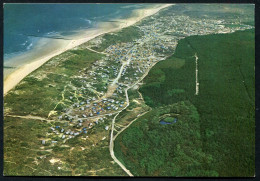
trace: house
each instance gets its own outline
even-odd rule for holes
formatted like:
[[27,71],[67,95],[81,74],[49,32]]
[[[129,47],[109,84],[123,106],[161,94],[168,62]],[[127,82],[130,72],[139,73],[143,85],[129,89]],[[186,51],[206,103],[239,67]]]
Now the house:
[[42,140],[42,144],[45,144],[47,142],[44,140]]
[[63,134],[62,139],[65,139],[66,136],[64,135]]
[[53,143],[57,143],[57,141],[50,141]]
[[107,126],[106,125],[105,130],[108,130],[109,128],[109,126]]
[[62,127],[61,132],[61,133],[65,131],[64,130]]

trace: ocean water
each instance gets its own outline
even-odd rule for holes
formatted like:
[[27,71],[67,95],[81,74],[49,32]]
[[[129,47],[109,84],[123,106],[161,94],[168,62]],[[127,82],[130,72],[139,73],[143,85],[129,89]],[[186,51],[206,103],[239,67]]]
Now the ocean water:
[[115,19],[116,18],[126,18],[130,16],[133,10],[150,6],[147,4],[4,4],[4,61],[5,63],[14,57],[28,52],[34,48],[39,40],[49,38],[66,39],[68,35],[72,35],[79,30],[84,30],[90,28],[95,28],[99,22],[103,22]]

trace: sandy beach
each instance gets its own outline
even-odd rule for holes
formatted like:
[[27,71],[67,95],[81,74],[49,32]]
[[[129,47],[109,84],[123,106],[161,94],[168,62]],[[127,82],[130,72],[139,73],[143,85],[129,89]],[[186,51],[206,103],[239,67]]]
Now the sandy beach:
[[82,39],[82,35],[77,38],[60,42],[58,42],[54,45],[59,47],[60,48],[56,48],[54,51],[48,52],[42,52],[41,55],[33,56],[32,55],[28,63],[26,64],[21,66],[14,70],[10,70],[9,75],[5,78],[4,83],[4,95],[10,90],[16,86],[20,81],[33,71],[40,67],[41,66],[46,62],[53,57],[82,44],[94,38],[103,34],[111,32],[120,30],[121,29],[132,25],[136,23],[144,18],[152,15],[156,13],[162,9],[172,5],[173,4],[161,4],[153,8],[136,10],[131,18],[126,19],[122,20],[118,19],[119,23],[111,25],[112,24],[106,23],[102,24],[99,29],[91,30],[86,30],[83,35],[85,36]]

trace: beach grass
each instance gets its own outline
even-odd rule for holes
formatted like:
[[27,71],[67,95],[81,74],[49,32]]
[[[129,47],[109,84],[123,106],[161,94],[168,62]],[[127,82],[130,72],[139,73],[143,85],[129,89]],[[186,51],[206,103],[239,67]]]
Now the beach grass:
[[103,35],[102,38],[103,40],[101,44],[97,47],[92,47],[94,50],[102,52],[103,51],[111,45],[118,43],[124,43],[131,42],[136,39],[140,38],[143,34],[136,26],[132,26],[124,28],[123,29],[117,32],[112,33]]
[[86,67],[91,67],[92,63],[104,56],[87,50],[83,49],[81,50],[70,50],[62,54],[51,59],[45,64],[33,72],[19,83],[16,87],[7,94],[4,99],[5,114],[29,115],[36,115],[44,117],[47,117],[49,113],[62,98],[62,92],[64,91],[70,94],[69,92],[72,91],[69,87],[65,90],[66,85],[68,85],[72,82],[76,83],[77,78],[71,78],[72,76],[76,76],[80,74],[79,71],[81,71]]

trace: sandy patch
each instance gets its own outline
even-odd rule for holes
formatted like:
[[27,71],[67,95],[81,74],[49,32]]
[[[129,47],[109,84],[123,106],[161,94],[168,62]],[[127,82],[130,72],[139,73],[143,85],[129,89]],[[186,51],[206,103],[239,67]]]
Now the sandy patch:
[[54,164],[61,161],[59,160],[61,159],[54,158],[50,159],[52,160],[48,160],[52,163],[50,164]]

